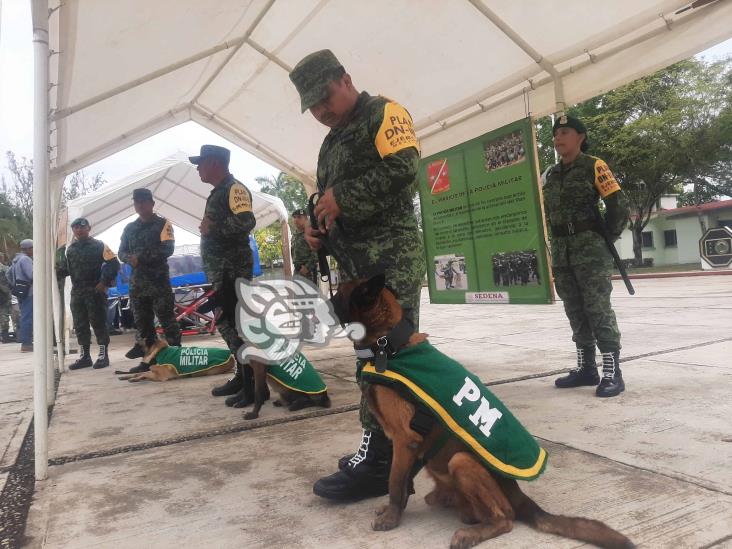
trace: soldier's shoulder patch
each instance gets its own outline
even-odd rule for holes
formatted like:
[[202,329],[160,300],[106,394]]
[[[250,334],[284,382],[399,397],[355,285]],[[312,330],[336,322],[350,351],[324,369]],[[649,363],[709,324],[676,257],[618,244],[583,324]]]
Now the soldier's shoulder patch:
[[383,119],[375,138],[375,145],[382,159],[387,156],[406,148],[413,147],[420,151],[419,143],[414,130],[412,119],[407,110],[396,102],[387,102],[384,106]]
[[166,219],[160,234],[160,242],[170,241],[175,241],[173,227],[169,220]]
[[105,244],[103,246],[103,251],[102,256],[105,261],[109,261],[116,258],[116,254]]
[[602,199],[610,195],[621,189],[613,174],[605,162],[597,157],[594,163],[594,174],[595,172],[594,184]]
[[237,214],[252,211],[251,195],[246,187],[242,183],[235,182],[231,187],[229,191],[229,207],[232,213],[236,215]]

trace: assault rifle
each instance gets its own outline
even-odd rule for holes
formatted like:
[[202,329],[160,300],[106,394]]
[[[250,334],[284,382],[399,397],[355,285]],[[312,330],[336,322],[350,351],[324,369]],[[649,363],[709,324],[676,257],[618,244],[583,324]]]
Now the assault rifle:
[[610,235],[609,235],[603,218],[597,206],[592,208],[599,233],[602,235],[611,254],[614,262],[630,295],[634,295],[635,291],[631,283],[626,270],[621,260]]

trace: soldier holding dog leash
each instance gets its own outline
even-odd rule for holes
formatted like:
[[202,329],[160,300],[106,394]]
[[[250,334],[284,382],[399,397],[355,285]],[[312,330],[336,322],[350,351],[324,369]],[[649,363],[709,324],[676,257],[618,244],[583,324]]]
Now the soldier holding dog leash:
[[[385,272],[387,282],[397,293],[406,317],[418,328],[420,293],[426,266],[422,239],[419,233],[413,203],[420,157],[420,151],[409,113],[400,105],[386,98],[357,91],[345,69],[330,50],[322,50],[305,56],[289,75],[300,96],[302,113],[309,109],[317,121],[331,129],[321,146],[317,169],[318,189],[321,195],[315,207],[319,228],[305,227],[305,238],[312,249],[319,249],[324,243],[345,274],[358,278],[367,278]],[[356,454],[346,456],[339,461],[339,471],[316,482],[312,490],[321,497],[337,500],[355,500],[387,494],[392,452],[390,443],[362,400],[360,416],[364,430],[361,444]]]

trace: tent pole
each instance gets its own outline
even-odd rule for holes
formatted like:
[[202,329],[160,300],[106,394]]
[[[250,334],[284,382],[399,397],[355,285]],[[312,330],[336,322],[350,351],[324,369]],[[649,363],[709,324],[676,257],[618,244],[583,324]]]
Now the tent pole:
[[48,5],[46,0],[31,0],[33,31],[34,63],[34,115],[33,200],[34,270],[37,274],[36,282],[33,286],[33,325],[34,339],[36,343],[33,355],[34,375],[34,424],[35,476],[37,480],[47,479],[48,461],[47,376],[46,372],[47,364],[48,290],[50,282],[47,278],[47,263],[52,256],[52,252],[46,229],[46,220],[49,198],[48,172],[49,168],[49,117],[48,83],[49,65]]
[[46,288],[48,293],[46,301],[48,304],[48,313],[45,317],[46,325],[46,338],[45,345],[46,355],[45,359],[46,367],[46,385],[47,405],[53,405],[55,398],[55,373],[54,342],[53,287],[55,282],[53,274],[55,269],[51,258],[55,257],[55,250],[52,225],[52,212],[51,201],[48,200],[46,209],[45,224],[45,228],[46,236],[51,253],[46,259],[46,268],[44,280],[50,281]]
[[284,272],[285,276],[291,276],[297,273],[293,273],[293,266],[290,251],[289,229],[287,220],[281,220],[282,243],[283,263]]

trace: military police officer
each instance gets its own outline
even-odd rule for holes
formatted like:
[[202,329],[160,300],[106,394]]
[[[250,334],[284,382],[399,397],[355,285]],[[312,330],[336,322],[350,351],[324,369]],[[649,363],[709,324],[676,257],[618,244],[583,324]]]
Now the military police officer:
[[[562,115],[557,118],[553,126],[555,148],[562,160],[547,171],[543,190],[545,211],[550,224],[553,271],[557,293],[562,298],[577,350],[577,367],[567,375],[554,381],[557,387],[597,386],[596,395],[600,397],[614,397],[625,389],[619,364],[620,334],[610,300],[613,260],[602,234],[604,230],[614,240],[618,238],[624,228],[628,214],[627,199],[606,163],[601,159],[585,154],[588,147],[586,128],[580,120],[572,116]],[[595,355],[596,344],[602,355],[602,379],[598,376]],[[604,219],[597,213],[598,203],[601,199],[605,205]]]
[[[167,342],[172,346],[180,346],[181,336],[179,325],[174,316],[174,300],[170,282],[167,258],[173,254],[175,246],[173,228],[170,221],[152,212],[155,204],[151,190],[144,188],[133,190],[133,201],[135,210],[139,217],[124,228],[118,253],[121,261],[130,265],[133,269],[130,282],[130,303],[137,329],[135,346],[126,353],[126,358],[140,358],[144,355],[140,342],[144,341],[151,345],[157,338],[154,323],[155,315],[163,329]],[[142,364],[129,370],[133,372],[144,371],[150,367]]]
[[308,218],[304,209],[297,209],[292,212],[293,223],[295,228],[292,239],[291,252],[294,274],[298,274],[310,280],[317,285],[318,281],[318,259],[317,252],[310,248],[305,239],[305,229],[308,223]]
[[[213,186],[206,203],[204,216],[199,227],[201,236],[201,253],[205,272],[215,294],[214,299],[222,313],[218,321],[218,330],[234,356],[244,342],[237,332],[235,310],[237,299],[235,284],[236,278],[253,279],[253,257],[249,242],[249,233],[254,229],[256,222],[252,209],[252,196],[249,190],[229,172],[230,151],[223,147],[212,145],[202,145],[199,156],[189,157],[190,162],[196,165],[201,181]],[[228,406],[241,407],[254,403],[254,380],[251,366],[237,363],[235,375],[223,385],[212,389],[213,396],[234,395],[225,401]]]
[[[306,226],[306,239],[313,249],[321,246],[323,236],[328,251],[337,261],[346,278],[365,278],[384,273],[388,284],[395,289],[407,318],[418,328],[418,314],[421,286],[426,267],[423,243],[419,232],[413,204],[420,157],[420,149],[409,113],[399,104],[386,98],[357,91],[349,74],[330,50],[321,50],[304,57],[289,75],[300,95],[302,112],[309,110],[316,120],[331,129],[320,148],[317,170],[318,190],[322,193],[316,207],[320,229],[314,230]],[[354,500],[386,494],[392,453],[390,443],[362,399],[361,419],[364,430],[359,452],[339,460],[339,471],[316,482],[313,492],[325,498]]]
[[[86,218],[77,218],[70,224],[75,238],[64,254],[57,255],[56,273],[60,280],[70,275],[72,284],[70,305],[74,328],[81,351],[80,358],[70,366],[71,371],[92,366],[97,369],[109,366],[108,350],[109,338],[107,322],[107,288],[113,285],[120,265],[116,255],[101,241],[90,237],[90,224]],[[91,335],[90,324],[94,332],[99,348],[98,359],[92,364],[90,352]]]

